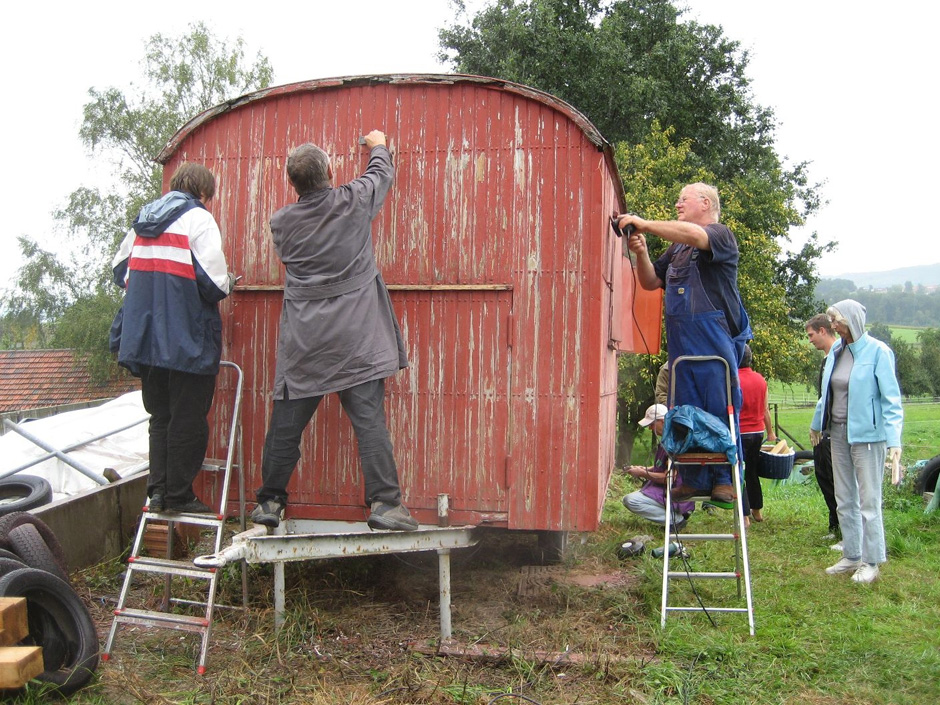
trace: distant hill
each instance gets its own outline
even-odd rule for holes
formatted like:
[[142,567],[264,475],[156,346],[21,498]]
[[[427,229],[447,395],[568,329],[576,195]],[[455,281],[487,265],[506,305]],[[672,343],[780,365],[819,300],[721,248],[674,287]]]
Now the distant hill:
[[867,288],[884,289],[893,286],[903,286],[909,281],[915,286],[919,285],[928,286],[940,286],[940,263],[936,264],[912,266],[887,271],[847,273],[828,277],[822,277],[822,280],[850,280],[859,288]]

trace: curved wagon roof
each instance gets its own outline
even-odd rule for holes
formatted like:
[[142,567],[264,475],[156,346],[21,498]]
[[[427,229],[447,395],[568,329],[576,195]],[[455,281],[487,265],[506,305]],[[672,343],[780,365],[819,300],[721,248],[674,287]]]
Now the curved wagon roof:
[[582,131],[586,138],[605,154],[608,166],[616,175],[617,171],[611,146],[585,115],[566,102],[546,92],[509,81],[488,77],[459,74],[380,74],[324,78],[302,81],[263,89],[243,95],[208,109],[187,122],[172,138],[155,160],[162,164],[169,162],[180,145],[194,131],[219,116],[250,104],[301,92],[313,92],[348,87],[379,84],[412,85],[421,84],[454,85],[466,84],[514,94],[542,104],[563,114]]

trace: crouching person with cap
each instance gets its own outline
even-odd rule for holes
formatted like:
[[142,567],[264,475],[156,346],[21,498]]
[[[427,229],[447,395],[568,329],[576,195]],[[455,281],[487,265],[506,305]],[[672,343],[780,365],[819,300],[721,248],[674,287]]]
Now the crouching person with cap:
[[[622,501],[625,507],[633,513],[660,525],[665,525],[667,520],[665,504],[665,490],[668,456],[662,444],[658,444],[652,468],[634,465],[624,469],[626,473],[645,482],[641,488],[625,496]],[[647,409],[645,416],[638,424],[642,427],[650,427],[655,436],[661,438],[667,409],[663,404],[655,404]],[[670,521],[676,530],[681,530],[686,524],[688,518],[694,510],[694,502],[672,502],[672,517]],[[678,473],[674,473],[673,489],[682,485]]]

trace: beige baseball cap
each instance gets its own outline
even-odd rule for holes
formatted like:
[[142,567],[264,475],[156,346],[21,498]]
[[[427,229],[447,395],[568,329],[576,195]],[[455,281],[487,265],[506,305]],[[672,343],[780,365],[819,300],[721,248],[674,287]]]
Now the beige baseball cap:
[[638,424],[642,427],[646,427],[652,424],[655,420],[664,418],[668,410],[666,406],[662,404],[654,404],[647,409],[645,416]]

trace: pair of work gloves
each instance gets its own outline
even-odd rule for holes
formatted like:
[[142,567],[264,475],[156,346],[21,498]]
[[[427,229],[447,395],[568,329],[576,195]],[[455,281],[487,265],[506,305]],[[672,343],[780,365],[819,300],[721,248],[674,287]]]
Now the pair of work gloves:
[[[889,447],[887,450],[887,459],[892,462],[900,461],[902,447]],[[814,447],[818,445],[822,438],[822,432],[810,429],[810,438],[811,442]]]

